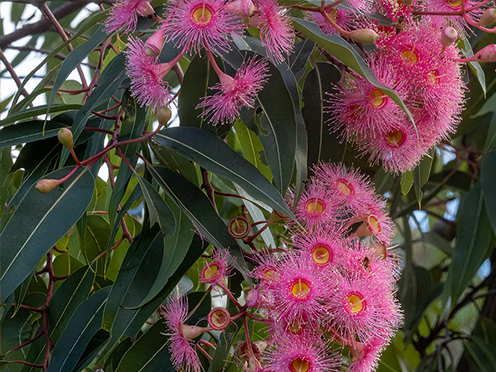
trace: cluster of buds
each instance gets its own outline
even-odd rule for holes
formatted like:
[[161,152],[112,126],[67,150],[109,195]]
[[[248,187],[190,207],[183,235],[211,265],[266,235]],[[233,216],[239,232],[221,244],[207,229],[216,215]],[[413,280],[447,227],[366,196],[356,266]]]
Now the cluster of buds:
[[[266,324],[266,338],[256,343],[248,338],[237,345],[237,356],[247,371],[338,371],[344,359],[337,351],[340,346],[346,346],[351,353],[347,359],[351,371],[371,371],[376,367],[379,356],[401,324],[402,314],[394,294],[399,272],[397,258],[388,252],[393,233],[392,222],[384,209],[384,202],[374,191],[368,179],[355,170],[347,170],[344,165],[322,164],[314,169],[314,173],[295,208],[298,223],[292,222],[287,225],[284,249],[253,252],[251,256],[254,267],[250,274],[257,284],[245,294],[245,304],[241,306],[226,285],[231,259],[227,252],[217,251],[201,273],[201,281],[224,292],[239,309],[239,314],[231,315],[224,309],[214,308],[208,317],[209,327],[220,331],[231,321],[241,316]],[[169,330],[174,334],[171,346],[175,367],[194,371],[199,364],[196,354],[188,354],[174,340],[185,336],[176,336],[181,327],[175,326],[174,311],[168,310],[166,317]],[[239,232],[240,237],[246,237],[246,227],[250,225],[244,216],[231,221],[231,230]],[[168,308],[172,309],[180,300],[172,299]],[[189,348],[193,348],[191,338],[187,336]],[[191,359],[186,360],[186,355],[192,355]],[[292,202],[290,195],[287,202]]]

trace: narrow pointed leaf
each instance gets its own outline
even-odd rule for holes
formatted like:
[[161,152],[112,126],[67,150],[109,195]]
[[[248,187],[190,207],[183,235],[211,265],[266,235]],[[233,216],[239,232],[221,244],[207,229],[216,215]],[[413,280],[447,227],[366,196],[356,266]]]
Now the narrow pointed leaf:
[[53,350],[49,366],[47,372],[66,371],[72,371],[77,365],[87,346],[93,337],[101,328],[104,307],[111,287],[107,287],[97,292],[79,306],[71,318],[65,330]]
[[263,175],[249,162],[229,147],[226,143],[216,136],[202,129],[190,127],[177,127],[165,129],[161,131],[154,137],[154,141],[165,147],[175,151],[210,171],[220,176],[227,178],[240,186],[253,197],[263,202],[288,216],[293,217],[293,213],[289,208],[281,195]]
[[173,235],[176,228],[175,218],[170,209],[160,195],[147,180],[138,175],[138,180],[147,206],[150,214],[150,226],[156,223],[158,223],[163,233],[168,236]]
[[[33,186],[23,199],[11,218],[0,236],[1,254],[0,252],[2,299],[7,298],[14,290],[35,268],[41,258],[80,218],[91,200],[94,187],[94,179],[89,170],[78,171],[66,181],[48,193],[41,194]],[[65,168],[51,173],[45,177],[51,179],[60,179],[69,173],[70,169]]]
[[59,130],[67,126],[61,123],[54,121],[48,121],[44,126],[44,121],[38,120],[33,120],[35,121],[26,122],[16,125],[10,126],[0,129],[0,148],[31,142],[38,140],[57,136]]

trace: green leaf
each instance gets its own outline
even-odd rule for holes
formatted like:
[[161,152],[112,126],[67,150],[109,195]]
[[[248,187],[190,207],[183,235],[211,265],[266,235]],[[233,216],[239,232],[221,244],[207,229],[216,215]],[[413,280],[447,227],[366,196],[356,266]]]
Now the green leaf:
[[172,365],[170,358],[168,339],[164,334],[165,325],[163,321],[158,321],[140,337],[124,355],[120,362],[118,367],[114,372],[144,372],[167,371],[174,372],[175,369]]
[[198,235],[195,235],[184,260],[163,289],[151,302],[138,309],[124,309],[120,304],[127,291],[130,281],[132,281],[138,269],[137,265],[143,257],[143,253],[140,245],[154,238],[158,229],[142,233],[143,241],[135,244],[139,239],[135,240],[130,248],[122,266],[125,269],[120,272],[113,287],[108,304],[105,310],[105,325],[107,329],[111,327],[111,339],[106,348],[102,353],[102,356],[106,356],[107,352],[114,349],[117,343],[123,336],[134,337],[141,328],[144,323],[163,301],[179,282],[188,269],[195,263],[204,251],[204,243]]
[[35,74],[39,69],[46,65],[55,57],[57,53],[64,49],[67,45],[75,40],[81,36],[85,32],[91,28],[95,25],[105,20],[108,15],[108,12],[98,12],[92,16],[85,21],[76,34],[65,42],[58,46],[46,57],[25,77],[14,98],[12,105],[14,108],[21,94],[22,90],[28,82]]
[[79,360],[77,366],[73,370],[74,372],[79,371],[85,370],[86,371],[85,367],[91,364],[91,363],[95,358],[98,354],[98,353],[105,345],[110,338],[110,334],[107,330],[99,329],[91,339]]
[[47,372],[66,371],[71,371],[75,368],[89,343],[95,334],[101,329],[102,319],[105,304],[111,287],[106,287],[93,295],[79,306],[71,318],[65,330],[54,347]]
[[82,106],[78,104],[63,104],[61,105],[53,105],[48,108],[48,106],[44,105],[31,108],[18,112],[13,115],[9,116],[4,119],[0,121],[0,127],[7,126],[12,124],[18,121],[40,115],[66,112],[73,110],[79,110]]
[[208,170],[222,177],[229,179],[240,186],[254,198],[263,202],[290,217],[294,217],[292,212],[287,205],[283,198],[266,178],[253,165],[230,148],[226,143],[216,136],[202,129],[190,127],[176,127],[174,128],[168,128],[159,132],[153,140],[165,147],[175,151],[198,164]]
[[[194,235],[194,226],[186,215],[180,211],[178,207],[171,202],[171,209],[174,214],[177,227],[173,235],[169,237],[164,238],[163,252],[161,255],[161,261],[160,268],[146,296],[137,307],[140,307],[151,301],[156,296],[160,293],[179,266],[185,257],[188,251],[183,248],[190,246]],[[154,259],[159,260],[160,255],[157,255]]]
[[167,236],[171,236],[176,228],[176,223],[174,216],[162,197],[160,195],[147,180],[140,176],[138,176],[138,181],[140,185],[146,205],[150,214],[150,226],[156,223],[160,226],[160,230]]
[[[485,99],[487,89],[486,86],[486,80],[484,71],[479,63],[473,61],[468,63],[469,66],[476,76],[479,82],[481,87],[484,94]],[[465,54],[465,58],[473,57],[474,53],[470,42],[467,38],[464,33],[460,33],[461,39],[459,45],[459,47],[463,50]]]
[[483,159],[481,169],[481,178],[482,188],[484,196],[485,205],[487,213],[494,232],[496,233],[496,191],[495,187],[496,183],[496,175],[495,171],[496,167],[496,151],[492,151],[486,155]]
[[493,234],[484,204],[484,200],[480,183],[478,183],[468,192],[464,200],[462,201],[457,214],[457,228],[455,249],[449,266],[445,289],[445,304],[449,299],[451,308],[455,306],[460,296],[469,284],[484,261],[492,250],[491,242]]
[[218,249],[223,249],[228,250],[235,259],[234,266],[243,273],[248,283],[251,283],[251,279],[246,275],[247,270],[245,261],[237,242],[228,232],[227,226],[225,224],[215,211],[211,203],[204,193],[172,170],[158,166],[148,166],[148,168],[154,178],[169,196],[176,204],[191,220],[202,236]]
[[91,37],[89,40],[75,48],[65,59],[62,64],[56,79],[53,85],[53,89],[49,98],[46,113],[48,113],[50,109],[57,92],[72,72],[100,43],[108,37],[108,36],[104,30],[103,24]]
[[417,167],[412,171],[413,175],[413,180],[416,197],[420,207],[421,206],[421,202],[423,195],[422,188],[429,179],[430,174],[433,161],[433,157],[427,153],[421,160]]
[[[42,195],[33,186],[27,193],[0,235],[0,245],[2,249],[0,253],[2,298],[7,298],[15,289],[36,267],[41,258],[70,228],[81,216],[91,200],[94,186],[94,179],[90,172],[86,169],[77,172],[53,190]],[[60,179],[69,173],[70,169],[62,169],[48,174],[46,178]]]
[[408,171],[404,173],[403,173],[401,177],[401,190],[403,195],[407,195],[412,187],[414,183],[414,179],[412,171]]
[[4,147],[9,147],[14,145],[32,142],[38,140],[57,136],[59,129],[67,126],[56,121],[48,121],[45,126],[44,121],[38,120],[34,120],[29,122],[25,122],[16,125],[10,126],[0,129],[0,149]]
[[308,39],[304,39],[304,40],[295,44],[293,48],[292,53],[289,57],[289,65],[296,79],[296,80],[300,80],[305,71],[305,68],[308,60],[315,47],[315,43]]
[[196,109],[196,106],[200,103],[202,98],[208,95],[209,87],[215,86],[219,81],[218,77],[211,66],[207,58],[202,58],[197,54],[191,61],[186,71],[180,93],[178,99],[178,113],[181,126],[191,126],[201,128],[216,133],[216,129],[207,121],[200,116],[205,109]]
[[335,89],[333,85],[339,81],[340,77],[340,73],[336,66],[326,62],[318,62],[313,70],[307,75],[303,89],[303,99],[304,105],[302,112],[307,125],[308,141],[308,168],[320,162],[339,161],[343,158],[345,148],[344,144],[340,142],[336,135],[330,133],[327,123],[328,115],[324,106],[325,94]]
[[300,19],[293,18],[293,25],[297,31],[301,32],[305,36],[309,38],[319,45],[337,59],[355,71],[366,79],[373,85],[381,90],[400,106],[410,119],[413,124],[414,120],[410,112],[401,99],[393,90],[380,83],[363,59],[355,50],[351,45],[338,35],[327,35],[322,32],[318,25],[314,23]]
[[[82,107],[78,111],[71,129],[73,136],[75,142],[82,132],[87,121],[92,114],[91,112],[96,107],[112,97],[120,86],[126,77],[125,70],[125,58],[124,53],[121,53],[112,60],[107,69],[104,70],[98,82],[98,86],[93,90],[90,96]],[[64,150],[60,164],[64,164],[69,154],[68,150],[64,148]],[[78,46],[68,57],[69,58],[79,48]],[[57,79],[58,79],[64,68],[63,64],[61,70]],[[90,42],[89,40],[87,43],[81,45],[80,48]],[[146,108],[141,110],[146,112]],[[54,89],[57,81],[54,84]]]
[[234,129],[237,136],[239,140],[244,157],[260,171],[269,181],[273,178],[269,167],[262,162],[261,158],[261,154],[263,151],[263,146],[260,140],[256,134],[248,129],[241,120],[237,120],[234,124]]

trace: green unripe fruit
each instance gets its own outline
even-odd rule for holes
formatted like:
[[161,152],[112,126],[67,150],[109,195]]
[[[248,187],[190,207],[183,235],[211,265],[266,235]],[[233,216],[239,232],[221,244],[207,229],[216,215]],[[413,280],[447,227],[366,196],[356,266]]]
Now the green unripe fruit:
[[65,128],[61,128],[58,133],[58,138],[62,145],[70,150],[73,146],[73,137],[72,133],[69,129]]
[[46,193],[52,190],[57,186],[58,186],[59,182],[58,180],[50,179],[43,179],[39,181],[38,181],[35,187],[40,193]]

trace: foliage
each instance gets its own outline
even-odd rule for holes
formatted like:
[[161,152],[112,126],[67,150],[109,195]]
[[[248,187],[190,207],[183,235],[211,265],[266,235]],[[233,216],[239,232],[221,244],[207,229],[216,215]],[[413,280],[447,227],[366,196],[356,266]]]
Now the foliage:
[[[85,5],[77,2],[40,2],[36,5],[45,18],[40,25],[26,24],[10,35],[0,34],[1,49],[14,48],[15,34],[28,36],[24,44],[33,48],[40,39],[47,56],[20,81],[14,69],[30,55],[27,47],[9,62],[2,53],[2,77],[11,76],[20,89],[0,103],[0,238],[1,332],[0,371],[140,371],[175,370],[165,319],[177,295],[188,295],[188,324],[207,327],[206,317],[213,307],[225,307],[234,318],[222,332],[211,329],[198,339],[199,359],[205,371],[239,370],[250,361],[239,356],[243,339],[261,343],[264,337],[263,324],[247,321],[248,292],[258,284],[253,274],[265,249],[285,251],[301,227],[309,237],[316,226],[304,222],[297,208],[299,200],[308,196],[309,185],[317,184],[321,164],[338,163],[367,175],[377,194],[385,198],[396,232],[394,238],[366,237],[363,243],[369,250],[383,242],[403,270],[394,288],[403,312],[403,323],[378,362],[377,371],[494,371],[496,367],[496,256],[495,249],[496,215],[496,77],[493,63],[478,63],[469,57],[496,41],[494,30],[483,26],[466,14],[472,30],[463,36],[464,25],[450,21],[461,32],[456,44],[470,61],[458,56],[465,90],[465,103],[458,105],[446,126],[453,133],[436,137],[422,153],[392,153],[394,159],[416,155],[406,166],[399,160],[389,164],[386,156],[363,157],[381,145],[369,146],[364,139],[372,136],[369,128],[342,130],[340,115],[329,108],[351,87],[366,84],[383,95],[372,98],[388,101],[418,141],[426,130],[417,110],[430,102],[411,103],[413,80],[389,87],[380,68],[371,62],[376,47],[355,42],[348,28],[332,35],[303,12],[323,6],[320,1],[278,1],[292,21],[286,25],[296,40],[278,40],[281,50],[272,51],[260,24],[231,32],[244,34],[243,38],[228,38],[228,44],[206,37],[185,48],[167,39],[155,62],[169,66],[153,94],[164,86],[173,87],[171,111],[142,97],[131,64],[133,43],[146,42],[162,25],[161,15],[182,3],[153,0],[154,15],[143,9],[129,33],[108,26],[113,10],[103,4],[73,28],[70,24]],[[250,69],[259,69],[247,86],[254,89],[236,109],[217,106],[216,94],[227,94],[223,83],[249,75]],[[346,369],[366,342],[360,338],[346,339],[346,330],[328,337]],[[361,15],[362,26],[402,33],[402,18],[388,11]],[[226,258],[233,271],[211,286],[201,269]],[[339,216],[345,238],[359,237],[364,217],[352,220],[352,209]],[[30,93],[23,87],[44,66],[47,74]],[[12,1],[12,21],[19,24],[26,4]],[[461,0],[462,6],[488,8],[494,2]],[[254,2],[262,9],[276,2],[261,0]],[[241,223],[248,226],[247,234],[237,235]],[[347,10],[352,1],[331,5]],[[44,97],[46,104],[32,105],[36,97]],[[48,21],[64,35],[47,30]],[[446,92],[438,106],[453,98]],[[338,291],[337,287],[327,283],[326,291]],[[289,270],[296,265],[288,261],[283,261]],[[83,68],[89,72],[90,81],[85,80]],[[263,356],[270,361],[277,352]]]

